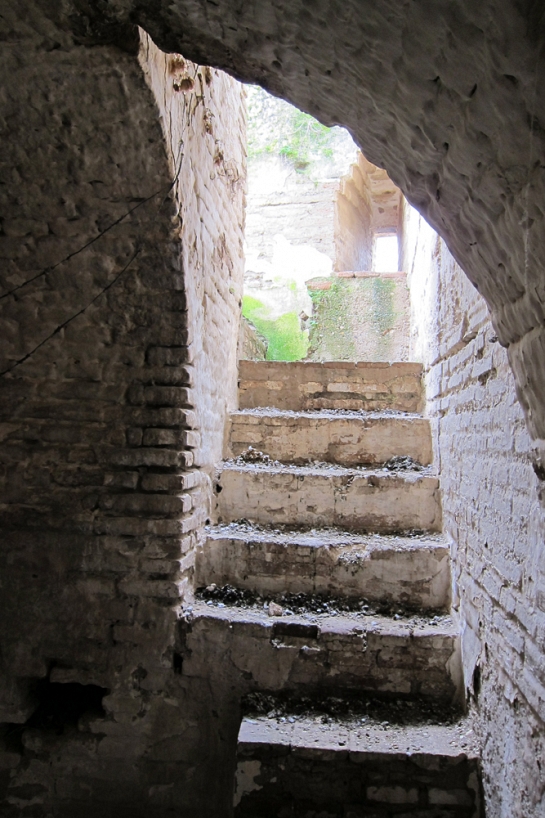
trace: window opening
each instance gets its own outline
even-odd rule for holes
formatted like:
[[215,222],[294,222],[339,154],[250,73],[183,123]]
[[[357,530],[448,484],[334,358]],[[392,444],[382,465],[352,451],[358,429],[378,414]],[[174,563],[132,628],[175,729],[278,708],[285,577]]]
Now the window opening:
[[399,251],[397,235],[390,235],[386,236],[380,235],[375,236],[373,259],[373,271],[383,273],[395,272],[399,271]]

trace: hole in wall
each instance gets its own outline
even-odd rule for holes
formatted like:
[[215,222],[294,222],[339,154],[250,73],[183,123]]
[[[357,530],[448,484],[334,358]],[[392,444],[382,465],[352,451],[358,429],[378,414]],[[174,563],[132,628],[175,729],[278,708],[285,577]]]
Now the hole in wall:
[[473,694],[476,701],[479,696],[481,688],[481,673],[480,666],[476,665],[473,673],[472,680]]
[[181,675],[183,671],[183,656],[175,651],[173,657],[173,670],[176,675]]
[[0,724],[0,739],[5,751],[20,754],[24,753],[24,747],[22,741],[22,734],[25,724],[5,722]]
[[46,679],[37,681],[33,688],[33,692],[38,704],[37,708],[27,721],[25,726],[43,730],[52,730],[58,733],[62,733],[65,727],[76,726],[83,715],[96,718],[104,718],[106,714],[102,702],[103,698],[109,693],[109,689],[91,684],[85,685],[73,682],[69,683],[54,683]]

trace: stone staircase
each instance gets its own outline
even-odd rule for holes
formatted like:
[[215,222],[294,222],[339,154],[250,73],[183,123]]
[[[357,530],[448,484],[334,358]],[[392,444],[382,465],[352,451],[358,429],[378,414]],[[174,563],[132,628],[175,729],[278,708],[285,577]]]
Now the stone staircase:
[[216,482],[216,519],[196,560],[197,596],[183,645],[196,674],[197,655],[214,655],[223,665],[224,681],[242,703],[235,794],[235,818],[472,818],[482,815],[478,758],[471,728],[460,712],[462,684],[458,622],[451,613],[449,547],[442,535],[438,476],[433,472],[429,423],[419,413],[423,403],[419,364],[315,364],[241,361],[238,411],[231,414],[226,455]]

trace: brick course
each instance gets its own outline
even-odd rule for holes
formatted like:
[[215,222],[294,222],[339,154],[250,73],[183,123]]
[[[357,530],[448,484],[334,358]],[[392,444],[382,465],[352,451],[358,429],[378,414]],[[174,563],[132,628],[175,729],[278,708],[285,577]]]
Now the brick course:
[[[458,602],[463,621],[462,648],[466,685],[470,702],[474,705],[483,749],[483,768],[487,815],[514,818],[537,818],[543,813],[544,761],[545,663],[541,634],[545,626],[543,541],[545,534],[545,516],[540,499],[541,484],[533,469],[533,449],[506,352],[499,344],[485,305],[433,231],[413,212],[406,212],[406,257],[415,259],[408,267],[413,307],[413,349],[426,366],[427,409],[434,431],[435,463],[440,463],[444,527],[453,540],[454,597]],[[417,236],[420,250],[412,256]]]
[[[9,578],[2,591],[2,669],[1,722],[14,724],[22,740],[13,751],[10,728],[0,728],[1,814],[105,815],[162,816],[170,797],[183,806],[203,788],[188,796],[185,781],[193,776],[203,736],[193,734],[182,703],[192,697],[192,720],[199,709],[198,695],[181,687],[177,663],[177,610],[183,598],[191,598],[195,548],[208,513],[211,482],[207,475],[222,449],[225,406],[233,405],[236,386],[235,356],[242,270],[245,109],[239,85],[222,73],[186,63],[197,85],[189,94],[174,90],[170,56],[162,54],[144,34],[139,57],[107,45],[88,50],[34,11],[28,17],[34,28],[18,23],[19,49],[3,52],[3,68],[14,80],[2,102],[2,116],[10,118],[12,139],[4,148],[4,167],[19,168],[9,205],[13,216],[0,237],[0,294],[20,287],[1,301],[4,329],[0,370],[10,369],[0,380],[0,477],[3,499],[0,574]],[[35,682],[46,679],[50,685],[98,685],[106,691],[103,716],[89,716],[57,733],[23,724],[36,709]],[[175,731],[184,748],[168,750],[169,773],[156,764]],[[40,75],[32,86],[22,81],[31,68]],[[49,36],[58,37],[59,49],[43,47]],[[213,118],[212,134],[203,127],[207,116]],[[177,791],[164,790],[165,773]]]

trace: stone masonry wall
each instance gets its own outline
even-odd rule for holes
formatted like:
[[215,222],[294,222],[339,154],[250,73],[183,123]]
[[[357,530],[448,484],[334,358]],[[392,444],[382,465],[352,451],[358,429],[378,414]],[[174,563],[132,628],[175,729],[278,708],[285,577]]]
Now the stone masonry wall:
[[533,0],[502,0],[401,3],[396,0],[376,0],[371,4],[356,0],[309,2],[301,0],[265,5],[260,1],[210,3],[206,0],[157,0],[151,4],[133,0],[107,5],[110,16],[104,19],[104,7],[66,1],[65,9],[75,9],[66,24],[88,29],[95,42],[102,42],[110,24],[125,20],[138,21],[164,49],[181,50],[199,62],[216,65],[246,81],[257,82],[328,124],[339,123],[346,126],[370,161],[386,169],[391,179],[447,241],[449,248],[488,303],[497,335],[508,348],[532,437],[545,440],[545,406],[543,398],[545,327],[543,208],[545,181],[543,162],[545,132],[540,122],[544,108],[545,18],[542,4]]
[[[368,751],[369,739],[363,742],[365,750],[357,752],[357,727],[353,725],[346,742],[340,742],[338,730],[329,742],[324,741],[324,727],[321,723],[315,733],[327,746],[299,746],[288,733],[284,745],[241,741],[238,750],[239,761],[235,799],[239,803],[235,811],[236,818],[275,818],[279,815],[317,815],[323,818],[389,818],[396,815],[405,818],[473,818],[477,814],[474,789],[477,772],[475,762],[461,753],[447,764],[436,756],[417,751],[406,756]],[[249,781],[252,788],[250,792],[244,792]],[[315,725],[309,724],[307,736]],[[250,732],[244,723],[245,733]]]
[[352,164],[347,175],[341,179],[335,202],[335,271],[363,271],[372,269],[373,253],[373,232],[372,228],[373,210],[369,180],[363,169],[364,160],[360,152],[356,162]]
[[2,209],[0,299],[3,342],[0,361],[1,617],[0,813],[4,816],[135,816],[194,815],[195,781],[210,744],[209,732],[197,730],[199,697],[183,680],[176,642],[177,606],[190,592],[196,534],[206,515],[207,489],[201,478],[223,447],[223,413],[237,386],[234,360],[241,263],[243,105],[233,80],[189,63],[180,73],[145,40],[139,65],[137,31],[130,26],[117,34],[125,50],[107,45],[85,48],[30,3],[19,18],[10,3],[0,4],[2,75],[10,78],[1,101],[0,120],[11,136],[4,142],[0,172]]
[[[200,437],[194,441],[194,465],[210,473],[223,456],[224,428],[227,411],[235,407],[237,399],[237,372],[236,355],[242,295],[244,255],[243,246],[246,167],[245,110],[242,86],[222,72],[209,68],[201,69],[189,62],[181,69],[176,56],[165,55],[155,47],[143,31],[143,69],[156,98],[171,160],[176,176],[175,189],[180,212],[184,281],[187,300],[188,346],[187,354],[193,368],[191,403],[198,416]],[[175,90],[186,75],[196,83],[189,94]]]
[[335,196],[340,181],[332,173],[330,178],[321,178],[316,181],[308,175],[296,171],[289,163],[278,158],[265,156],[252,159],[249,163],[249,189],[246,240],[250,251],[258,258],[270,262],[273,258],[275,237],[280,234],[292,245],[308,245],[328,257],[334,262],[335,258],[334,230]]
[[404,259],[410,282],[413,311],[413,356],[425,362],[428,411],[434,426],[435,457],[441,471],[444,525],[453,542],[455,594],[463,622],[463,657],[466,688],[475,709],[482,746],[487,818],[537,818],[545,812],[545,668],[543,635],[545,623],[545,564],[544,555],[545,515],[538,499],[542,484],[534,472],[530,456],[532,448],[505,351],[499,344],[483,301],[454,262],[444,244],[415,211],[405,209]]

